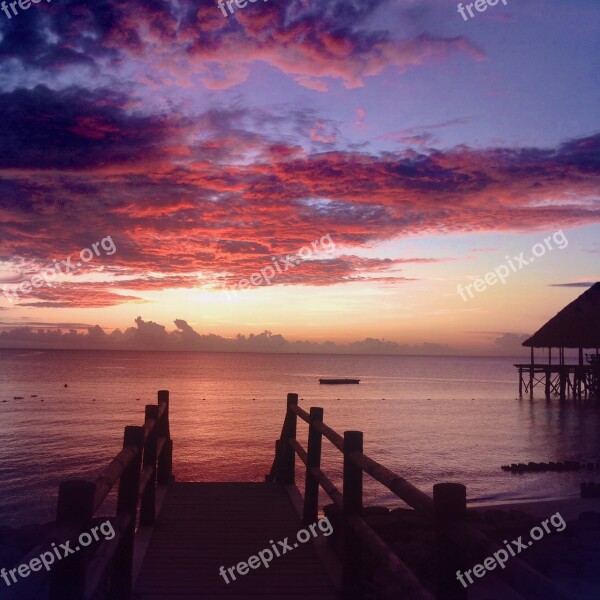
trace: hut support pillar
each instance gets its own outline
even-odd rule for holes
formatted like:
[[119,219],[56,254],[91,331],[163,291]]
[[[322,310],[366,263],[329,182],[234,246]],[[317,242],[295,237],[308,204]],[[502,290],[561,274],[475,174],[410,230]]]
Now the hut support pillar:
[[585,378],[584,365],[583,348],[579,347],[579,367],[576,371],[574,386],[576,387],[575,392],[579,401],[582,399],[582,380]]
[[534,349],[532,345],[531,350],[531,362],[529,376],[529,385],[530,399],[533,399],[534,376]]
[[566,399],[566,395],[567,375],[566,370],[561,366],[559,374],[560,390],[560,397],[561,401]]
[[520,366],[519,368],[519,397],[522,398],[523,392],[523,370]]

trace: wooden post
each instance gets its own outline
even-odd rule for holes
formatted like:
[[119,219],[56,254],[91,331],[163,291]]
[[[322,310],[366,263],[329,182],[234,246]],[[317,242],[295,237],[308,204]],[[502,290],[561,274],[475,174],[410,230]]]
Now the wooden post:
[[583,348],[579,348],[579,367],[576,371],[576,375],[574,383],[574,387],[576,386],[576,393],[579,400],[583,399],[582,398],[582,382],[585,376],[584,361],[583,352]]
[[295,480],[295,450],[289,443],[289,439],[296,439],[297,421],[297,415],[289,409],[298,404],[298,394],[292,393],[287,394],[287,410],[279,450],[281,454],[281,460],[276,478],[276,482],[282,484],[294,484]]
[[560,367],[559,377],[560,387],[560,397],[561,401],[566,399],[566,394],[567,374],[564,365]]
[[363,506],[363,477],[362,469],[351,460],[350,455],[355,452],[363,452],[363,433],[359,431],[344,431],[343,487],[344,541],[342,587],[341,591],[343,599],[360,598],[362,594],[361,575],[361,547],[359,537],[350,525],[350,517],[362,516]]
[[169,411],[169,400],[170,396],[168,390],[159,390],[158,393],[158,404],[165,403],[166,407],[161,421],[161,425],[159,433],[169,439],[170,439]]
[[[157,426],[155,426],[145,441],[143,456],[143,469],[148,467],[152,469],[152,473],[142,496],[140,507],[140,526],[148,525],[152,525],[155,520],[156,488],[157,437]],[[158,405],[146,405],[145,416],[146,420],[150,419],[154,419],[158,421]]]
[[534,377],[534,349],[532,345],[531,348],[531,355],[530,376],[530,383],[529,381],[530,389],[529,388],[530,395],[530,399],[533,399]]
[[[57,524],[75,524],[80,534],[91,527],[94,507],[94,499],[96,488],[95,483],[79,480],[71,480],[60,483],[57,511]],[[48,599],[53,600],[80,600],[84,597],[85,583],[85,553],[79,545],[78,539],[70,539],[70,548],[74,550],[79,547],[81,549],[68,557],[56,562],[53,566],[50,577],[50,585]],[[68,540],[61,540],[62,543]]]
[[445,600],[465,600],[467,596],[467,589],[457,580],[457,570],[463,572],[467,568],[465,564],[465,554],[450,538],[447,532],[448,526],[458,520],[464,520],[466,516],[466,488],[463,484],[451,483],[441,483],[433,485],[434,522],[436,537],[435,562],[436,578],[436,597]]
[[160,485],[166,485],[172,481],[172,463],[173,443],[170,435],[169,412],[169,390],[162,390],[158,392],[158,404],[166,402],[166,408],[159,422],[157,435],[166,439],[159,457],[158,456],[157,483]]
[[321,461],[322,433],[315,428],[315,423],[323,423],[323,408],[310,407],[310,419],[308,435],[307,457],[305,487],[305,492],[303,516],[303,521],[306,525],[316,522],[318,515],[318,508],[319,486],[318,480],[311,472],[311,468],[320,468]]
[[545,370],[545,380],[544,378],[545,396],[546,400],[550,400],[551,391],[552,367],[551,369],[552,361],[552,348],[548,346],[548,366]]
[[590,392],[590,396],[595,398],[598,401],[600,401],[600,359],[598,356],[598,348],[596,348],[596,361],[592,367],[590,376],[591,380],[590,384],[591,386]]
[[596,362],[592,366],[590,377],[590,397],[593,397],[595,400],[600,401],[600,359],[598,353],[598,348],[596,348]]
[[275,454],[274,467],[272,475],[268,480],[270,481],[274,481],[278,475],[281,463],[281,446],[282,442],[281,438],[276,440],[275,441]]
[[522,367],[519,367],[519,397],[522,398],[523,386],[523,371]]
[[140,474],[144,441],[144,428],[140,426],[126,426],[124,434],[123,448],[130,446],[137,448],[137,454],[122,474],[119,483],[117,506],[117,515],[124,513],[130,515],[131,519],[129,525],[125,531],[114,556],[109,598],[113,600],[129,600],[132,589],[133,556]]
[[275,440],[275,450],[274,459],[271,468],[270,472],[265,475],[265,481],[270,482],[274,481],[279,471],[279,467],[281,462],[280,450],[281,446],[281,438]]

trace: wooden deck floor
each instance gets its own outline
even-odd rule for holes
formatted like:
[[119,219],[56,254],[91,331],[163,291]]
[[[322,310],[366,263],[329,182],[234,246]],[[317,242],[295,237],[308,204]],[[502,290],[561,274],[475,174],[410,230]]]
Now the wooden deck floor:
[[236,573],[237,579],[227,584],[219,574],[219,566],[232,567],[262,550],[270,547],[269,540],[279,541],[288,536],[290,545],[296,542],[296,534],[303,526],[286,491],[279,485],[272,483],[172,483],[169,488],[166,499],[157,520],[134,590],[133,600],[173,600],[226,598],[227,600],[260,599],[334,600],[338,596],[311,542],[302,545],[271,562],[268,569],[262,565],[243,576]]

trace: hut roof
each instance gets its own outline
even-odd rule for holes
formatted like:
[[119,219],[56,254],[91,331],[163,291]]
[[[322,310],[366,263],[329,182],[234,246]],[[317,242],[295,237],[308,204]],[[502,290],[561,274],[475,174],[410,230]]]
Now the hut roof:
[[559,312],[521,345],[531,347],[582,348],[600,348],[600,281],[595,284]]

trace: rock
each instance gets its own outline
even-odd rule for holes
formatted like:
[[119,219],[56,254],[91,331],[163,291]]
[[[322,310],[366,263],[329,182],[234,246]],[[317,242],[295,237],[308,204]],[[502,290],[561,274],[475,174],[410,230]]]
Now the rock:
[[490,523],[483,522],[479,522],[474,524],[474,526],[478,531],[487,536],[495,540],[498,536],[498,530],[496,526]]
[[581,513],[578,519],[578,523],[585,529],[593,528],[596,529],[600,528],[600,512],[587,511]]
[[476,523],[481,522],[482,519],[481,514],[478,510],[471,509],[467,509],[466,517],[466,521],[470,523]]
[[402,561],[420,578],[427,578],[431,573],[434,555],[434,549],[432,545],[422,541],[414,540],[414,541],[403,543],[397,543],[392,546],[394,550]]
[[363,516],[372,515],[386,515],[390,513],[389,508],[382,506],[368,506],[363,508]]
[[28,524],[21,527],[16,530],[12,542],[16,546],[23,549],[25,553],[33,548],[40,543],[49,535],[55,523],[50,522],[45,524]]
[[482,512],[482,521],[486,523],[490,523],[495,525],[497,523],[502,521],[506,518],[505,516],[505,512],[497,509],[487,510]]
[[365,515],[364,518],[367,523],[372,527],[377,530],[379,529],[388,530],[397,524],[397,520],[394,515],[386,514],[375,514],[371,515]]
[[390,511],[390,514],[395,516],[398,522],[403,525],[409,527],[416,527],[426,529],[431,527],[432,525],[431,521],[419,513],[412,509],[397,508]]

